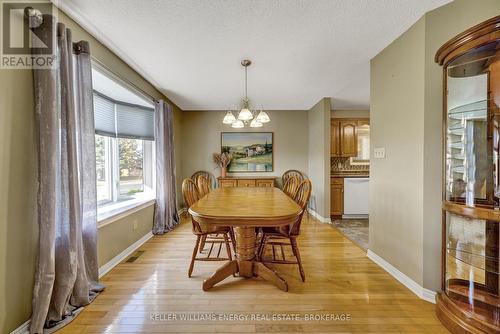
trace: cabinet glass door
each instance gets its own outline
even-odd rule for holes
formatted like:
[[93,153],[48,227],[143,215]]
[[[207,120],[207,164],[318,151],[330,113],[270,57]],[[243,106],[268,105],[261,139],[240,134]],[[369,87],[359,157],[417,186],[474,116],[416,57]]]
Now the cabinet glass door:
[[498,196],[499,190],[499,137],[498,126],[500,119],[498,107],[500,103],[493,98],[500,88],[498,61],[499,43],[495,42],[478,48],[457,58],[446,68],[447,106],[446,110],[445,171],[445,199],[454,212],[446,212],[445,226],[446,232],[444,286],[446,295],[463,310],[494,325],[500,325],[499,274],[499,222],[488,216],[483,215],[484,220],[466,216],[475,208],[482,210],[496,210],[499,206]]
[[448,201],[464,204],[471,207],[484,206],[491,208],[498,207],[498,115],[495,111],[490,98],[490,73],[489,66],[497,60],[497,56],[484,57],[493,46],[487,45],[477,50],[472,56],[468,54],[457,59],[447,69],[447,108],[446,151],[446,197]]

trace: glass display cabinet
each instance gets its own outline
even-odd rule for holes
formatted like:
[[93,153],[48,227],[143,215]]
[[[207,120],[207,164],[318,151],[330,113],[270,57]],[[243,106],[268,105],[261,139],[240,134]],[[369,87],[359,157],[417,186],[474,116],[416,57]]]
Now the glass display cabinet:
[[454,333],[500,333],[499,263],[500,185],[500,50],[500,15],[469,29],[452,39],[438,50],[435,60],[444,68],[444,114],[443,153],[444,157],[443,186],[442,292],[437,297],[437,315],[446,327]]

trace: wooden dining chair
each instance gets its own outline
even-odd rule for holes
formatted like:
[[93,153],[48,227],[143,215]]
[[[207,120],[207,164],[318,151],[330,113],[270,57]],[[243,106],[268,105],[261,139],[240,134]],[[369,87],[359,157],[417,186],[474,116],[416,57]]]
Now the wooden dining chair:
[[[258,250],[258,257],[260,261],[265,263],[286,264],[297,264],[299,269],[300,275],[303,282],[305,281],[305,273],[302,264],[299,250],[297,242],[297,238],[300,233],[300,228],[303,216],[306,210],[307,204],[311,195],[312,187],[310,180],[307,179],[301,182],[295,195],[294,200],[302,209],[300,215],[288,225],[280,227],[266,227],[262,228],[262,237],[260,246]],[[283,246],[291,246],[291,247],[295,260],[287,260],[284,251]],[[269,259],[265,258],[265,254],[266,246],[271,246],[272,252],[272,258]],[[276,247],[280,250],[281,257],[277,256]],[[288,239],[289,243],[288,243],[282,239]]]
[[294,176],[290,176],[286,181],[283,186],[283,192],[293,199],[295,196],[298,190],[299,184],[300,186],[301,181],[298,177]]
[[200,195],[200,197],[202,197],[209,193],[211,191],[211,187],[209,181],[209,180],[205,175],[199,174],[196,178],[196,180],[194,180],[198,188]]
[[288,170],[283,174],[282,179],[282,185],[284,186],[287,180],[292,177],[297,177],[301,183],[305,178],[303,174],[303,173],[297,170]]
[[[192,175],[196,175],[194,180],[198,188],[199,194],[200,194],[200,198],[203,197],[211,191],[209,182],[207,178],[208,173],[204,172],[198,172]],[[201,237],[201,238],[199,250],[200,253],[202,253],[205,247],[206,241],[207,236],[205,235]],[[221,237],[217,235],[217,238]]]
[[[201,224],[197,222],[191,217],[193,234],[196,236],[196,242],[193,251],[191,261],[188,272],[188,277],[191,277],[195,261],[232,261],[232,254],[230,244],[230,231],[229,227],[223,227],[207,224]],[[197,186],[191,179],[187,178],[182,182],[182,192],[187,209],[197,202],[201,197]],[[206,257],[198,257],[197,255],[199,251],[200,244],[202,237],[205,237],[205,243],[210,244],[210,248]],[[223,244],[225,244],[226,250],[228,257],[223,257],[220,256]],[[214,249],[214,245],[218,245],[217,253],[215,257],[211,256]],[[217,235],[222,235],[222,238],[217,237]]]
[[214,176],[210,173],[206,171],[197,171],[191,175],[191,180],[197,183],[197,178],[201,175],[205,177],[208,181],[209,185],[211,189],[215,188],[215,184],[216,184]]
[[[206,177],[205,175],[201,173],[197,175],[196,180],[196,184],[199,192],[200,198],[205,196],[206,195],[211,191],[211,187],[209,181]],[[203,235],[200,242],[199,251],[201,253],[204,251],[207,237],[207,235]],[[231,241],[234,247],[234,236],[233,231],[230,227],[230,233]],[[217,235],[212,239],[218,239],[223,240],[223,236],[221,235]]]

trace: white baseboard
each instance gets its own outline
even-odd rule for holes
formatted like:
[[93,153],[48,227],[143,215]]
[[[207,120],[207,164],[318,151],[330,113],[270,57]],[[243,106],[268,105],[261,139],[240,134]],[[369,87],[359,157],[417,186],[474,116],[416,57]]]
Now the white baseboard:
[[369,215],[367,214],[348,214],[346,215],[342,215],[342,219],[368,219],[369,217]]
[[30,320],[29,320],[25,322],[20,326],[10,333],[11,334],[28,334],[29,332],[29,330]]
[[323,223],[331,223],[331,221],[330,217],[326,218],[320,215],[316,212],[310,208],[306,209],[308,210],[309,214],[313,216],[316,219]]
[[108,262],[99,268],[99,279],[107,273],[117,265],[124,260],[153,236],[152,232],[148,232],[148,233],[132,244]]
[[390,274],[401,283],[404,285],[420,298],[431,303],[435,303],[435,298],[436,292],[428,289],[424,288],[382,258],[369,249],[368,249],[367,253],[367,257],[386,271]]
[[420,298],[428,302],[435,304],[436,302],[436,292],[422,287],[422,295]]

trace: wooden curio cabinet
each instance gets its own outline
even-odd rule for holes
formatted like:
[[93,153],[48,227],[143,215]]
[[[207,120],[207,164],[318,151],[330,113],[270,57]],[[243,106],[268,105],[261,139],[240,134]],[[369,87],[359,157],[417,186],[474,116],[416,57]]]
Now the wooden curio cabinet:
[[444,76],[443,178],[442,267],[442,293],[437,295],[437,315],[446,327],[454,333],[500,333],[499,263],[500,181],[500,15],[464,32],[443,45],[436,54],[436,62],[443,66]]

